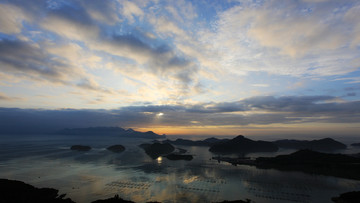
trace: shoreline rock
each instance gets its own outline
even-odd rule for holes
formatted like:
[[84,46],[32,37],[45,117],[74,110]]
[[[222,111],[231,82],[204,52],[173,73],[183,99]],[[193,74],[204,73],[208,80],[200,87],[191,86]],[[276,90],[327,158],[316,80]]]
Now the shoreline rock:
[[119,153],[120,153],[124,151],[125,149],[125,147],[121,145],[113,145],[109,147],[106,149],[112,152]]
[[148,155],[153,159],[155,159],[162,155],[164,155],[172,153],[175,149],[175,147],[168,143],[161,143],[155,142],[157,143],[149,144],[142,144],[138,146],[142,148],[143,148]]

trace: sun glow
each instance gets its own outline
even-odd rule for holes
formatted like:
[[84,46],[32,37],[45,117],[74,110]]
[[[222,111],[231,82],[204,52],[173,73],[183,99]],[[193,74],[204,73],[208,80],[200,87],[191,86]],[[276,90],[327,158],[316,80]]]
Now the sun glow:
[[156,159],[158,164],[161,164],[162,162],[162,157],[161,156]]

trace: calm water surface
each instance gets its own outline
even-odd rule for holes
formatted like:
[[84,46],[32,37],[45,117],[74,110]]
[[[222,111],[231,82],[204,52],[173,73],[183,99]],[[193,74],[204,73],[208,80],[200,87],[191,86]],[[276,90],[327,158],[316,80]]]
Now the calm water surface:
[[[360,189],[360,181],[350,180],[332,177],[306,174],[301,172],[286,172],[275,170],[258,169],[251,166],[235,166],[210,159],[214,155],[209,152],[207,147],[180,147],[188,150],[188,154],[195,155],[193,161],[172,161],[165,158],[150,159],[138,145],[152,140],[131,138],[127,139],[114,136],[89,136],[38,135],[36,136],[0,136],[0,178],[4,178],[20,180],[38,187],[52,187],[58,189],[77,202],[89,202],[99,199],[108,198],[118,194],[123,198],[138,202],[154,201],[169,202],[210,202],[224,200],[244,199],[248,198],[258,203],[297,202],[331,202],[330,198],[341,193]],[[93,149],[88,152],[78,152],[69,150],[70,146],[75,144],[90,145]],[[116,144],[122,144],[127,148],[123,153],[118,154],[107,151],[106,147]],[[258,153],[248,154],[252,157],[263,156],[271,156],[290,153],[292,150],[281,150],[275,153]],[[358,148],[350,148],[342,153],[352,153],[359,152]]]

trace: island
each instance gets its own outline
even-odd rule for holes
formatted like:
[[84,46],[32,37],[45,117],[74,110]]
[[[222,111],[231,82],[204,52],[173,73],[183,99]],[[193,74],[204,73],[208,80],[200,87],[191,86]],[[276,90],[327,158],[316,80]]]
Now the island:
[[175,149],[175,147],[168,143],[163,143],[155,142],[157,143],[149,144],[142,144],[138,146],[142,148],[145,150],[146,154],[150,156],[151,158],[155,159],[162,155],[166,155],[172,153]]
[[119,153],[124,151],[125,149],[125,147],[121,145],[113,145],[109,147],[106,149],[112,152]]
[[130,128],[126,130],[120,127],[91,127],[87,128],[73,128],[69,129],[69,128],[58,131],[57,131],[53,134],[70,135],[115,135],[120,137],[133,138],[139,138],[158,139],[163,139],[167,136],[163,135],[159,135],[155,133],[152,131],[142,132],[136,131]]
[[346,145],[331,138],[325,138],[323,139],[307,141],[309,140],[289,140],[287,139],[283,140],[279,140],[272,142],[275,144],[280,148],[299,149],[307,149],[319,151],[331,151],[345,149],[348,147]]
[[90,151],[91,149],[91,147],[90,146],[80,145],[74,145],[69,149],[77,151]]
[[360,147],[360,143],[355,143],[351,144],[351,146],[358,147]]
[[180,138],[173,141],[171,140],[166,140],[162,142],[164,143],[169,143],[174,145],[191,146],[202,146],[209,147],[217,143],[220,143],[228,141],[230,139],[220,139],[212,137],[213,138],[209,138],[202,140],[195,140],[182,139]]
[[255,159],[251,159],[248,157],[241,157],[235,158],[218,156],[211,158],[220,162],[222,161],[230,163],[233,165],[247,165],[254,166],[261,169],[276,169],[286,171],[301,171],[306,173],[323,175],[351,179],[356,180],[360,180],[360,158],[355,157],[351,155],[337,154],[326,153],[309,150],[300,150],[293,153],[286,155],[280,155],[273,157],[259,157]]
[[241,154],[255,152],[274,152],[278,151],[278,148],[274,143],[265,141],[255,141],[244,137],[244,136],[240,135],[230,140],[225,141],[220,143],[216,143],[210,147],[209,151],[216,153],[224,154],[239,153]]
[[288,155],[279,155],[275,157],[259,157],[250,165],[254,165],[259,168],[265,168],[263,169],[272,168],[281,170],[298,171],[302,171],[307,173],[325,175],[351,179],[360,180],[360,158],[342,154],[337,154],[325,153],[309,150],[300,150]]

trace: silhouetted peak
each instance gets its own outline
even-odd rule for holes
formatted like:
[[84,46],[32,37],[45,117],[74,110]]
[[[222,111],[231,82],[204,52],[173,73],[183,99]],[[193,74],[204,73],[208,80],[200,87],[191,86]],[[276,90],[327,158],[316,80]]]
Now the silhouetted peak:
[[322,138],[324,139],[320,139],[316,141],[320,142],[335,143],[341,143],[331,138]]
[[254,140],[249,139],[242,135],[238,135],[238,136],[228,141],[233,142],[251,142]]
[[136,132],[131,128],[130,128],[125,131],[131,133],[132,132]]
[[247,138],[241,135],[238,136],[230,140],[219,143],[214,144],[209,150],[212,152],[221,153],[237,153],[256,152],[270,152],[277,151],[278,147],[274,144],[270,142],[262,141],[255,141]]
[[301,149],[303,150],[299,150],[290,154],[292,156],[310,156],[322,154],[322,153],[307,149]]

